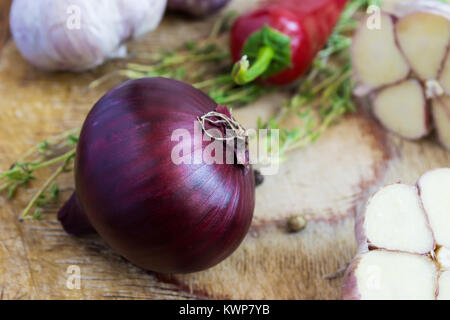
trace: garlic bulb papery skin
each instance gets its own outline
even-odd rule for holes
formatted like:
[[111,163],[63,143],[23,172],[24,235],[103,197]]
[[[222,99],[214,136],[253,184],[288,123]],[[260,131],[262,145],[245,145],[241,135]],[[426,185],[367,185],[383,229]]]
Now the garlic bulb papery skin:
[[94,68],[109,59],[125,57],[127,52],[124,42],[131,38],[136,38],[156,28],[159,24],[165,11],[167,0],[22,0],[14,0],[10,14],[10,24],[12,36],[22,56],[32,64],[40,69],[47,71],[56,71],[60,70],[73,71],[82,71]]

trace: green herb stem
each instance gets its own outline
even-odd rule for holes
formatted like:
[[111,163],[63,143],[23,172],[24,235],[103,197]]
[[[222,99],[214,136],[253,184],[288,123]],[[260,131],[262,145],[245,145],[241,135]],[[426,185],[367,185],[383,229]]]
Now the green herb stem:
[[57,135],[47,140],[45,140],[39,143],[31,148],[25,153],[17,159],[18,163],[22,162],[44,146],[49,146],[59,142],[67,139],[69,136],[74,135],[78,135],[81,129],[80,128],[76,128]]
[[26,207],[23,211],[20,218],[23,220],[25,219],[29,219],[30,218],[29,214],[31,210],[36,204],[46,191],[57,178],[60,174],[66,171],[68,165],[73,158],[76,152],[72,152],[70,156],[66,158],[64,162],[47,180],[39,190],[33,197]]
[[[78,136],[81,128],[76,128],[41,142],[31,148],[26,152],[13,164],[9,170],[0,173],[0,192],[8,189],[8,199],[12,198],[16,192],[20,187],[25,185],[31,180],[35,179],[33,174],[36,170],[62,162],[65,164],[75,156],[75,146],[78,141]],[[46,192],[47,186],[45,187],[38,197],[42,198],[42,192]],[[33,198],[31,208],[36,204],[34,197]],[[69,152],[66,148],[70,148]]]
[[[280,145],[279,149],[281,159],[285,158],[287,153],[306,146],[315,141],[332,125],[343,115],[355,109],[352,100],[353,85],[351,79],[352,72],[349,49],[351,44],[351,32],[356,28],[357,23],[353,18],[358,11],[365,9],[367,5],[372,4],[374,0],[354,0],[349,3],[344,11],[338,24],[329,39],[325,48],[319,52],[309,72],[301,80],[297,93],[271,118],[265,123],[259,120],[259,128],[280,129]],[[283,121],[296,114],[300,119],[300,125],[290,130],[283,128]],[[329,60],[333,56],[333,61]]]

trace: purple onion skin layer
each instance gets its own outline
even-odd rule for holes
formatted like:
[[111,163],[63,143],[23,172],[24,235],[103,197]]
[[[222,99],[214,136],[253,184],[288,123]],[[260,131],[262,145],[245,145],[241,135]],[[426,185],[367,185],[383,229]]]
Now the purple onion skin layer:
[[73,235],[81,235],[95,233],[96,231],[93,227],[83,210],[75,191],[70,198],[58,212],[58,219],[62,224],[66,232]]
[[[129,81],[113,89],[100,99],[90,112],[83,126],[78,145],[75,166],[76,194],[87,218],[108,245],[131,262],[144,269],[162,273],[185,273],[203,270],[215,265],[230,255],[240,244],[248,231],[252,219],[255,202],[255,187],[253,171],[248,167],[236,164],[174,164],[171,159],[172,148],[180,142],[170,140],[174,129],[186,128],[193,136],[194,124],[198,117],[216,109],[216,103],[200,91],[182,82],[163,78],[146,78]],[[86,228],[82,218],[77,222],[69,218],[64,209],[58,215],[66,231],[81,229],[78,224]],[[203,141],[203,149],[212,142]]]
[[197,18],[205,17],[209,15],[213,14],[220,10],[230,2],[230,0],[168,0],[168,10],[184,13],[193,17],[199,17]]

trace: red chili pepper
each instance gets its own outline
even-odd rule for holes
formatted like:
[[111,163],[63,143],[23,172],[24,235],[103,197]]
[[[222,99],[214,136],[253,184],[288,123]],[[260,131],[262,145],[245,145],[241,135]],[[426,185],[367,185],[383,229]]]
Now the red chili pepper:
[[230,43],[232,58],[236,63],[232,73],[237,84],[244,84],[252,81],[260,77],[263,83],[275,85],[281,85],[293,82],[305,73],[309,68],[315,57],[325,44],[338,20],[347,0],[272,0],[264,3],[261,7],[238,18],[231,31]]

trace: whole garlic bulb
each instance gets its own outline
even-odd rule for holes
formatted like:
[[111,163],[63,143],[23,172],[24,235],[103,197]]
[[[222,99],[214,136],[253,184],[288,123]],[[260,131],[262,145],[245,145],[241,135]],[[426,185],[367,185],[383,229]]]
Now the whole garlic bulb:
[[99,65],[108,59],[126,56],[126,47],[124,43],[127,39],[139,37],[145,33],[154,29],[159,25],[166,7],[167,0],[41,0],[14,0],[11,8],[10,17],[11,32],[16,45],[24,58],[37,67],[47,71],[65,70],[72,71],[81,71],[90,69]]

